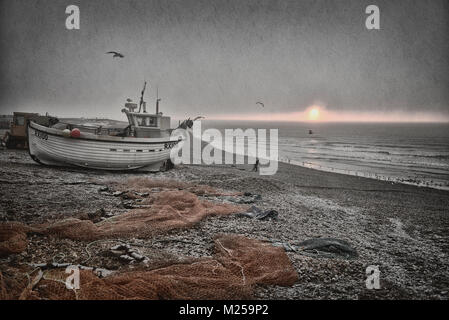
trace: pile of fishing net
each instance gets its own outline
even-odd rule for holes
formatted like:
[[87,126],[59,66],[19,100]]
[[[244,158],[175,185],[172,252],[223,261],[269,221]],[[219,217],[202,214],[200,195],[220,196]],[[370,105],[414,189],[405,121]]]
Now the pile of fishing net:
[[34,230],[40,233],[61,238],[68,238],[74,240],[90,241],[105,238],[148,238],[175,229],[191,227],[206,217],[210,216],[225,215],[244,211],[242,207],[229,204],[217,203],[201,200],[194,194],[186,191],[178,190],[170,190],[153,194],[143,200],[140,204],[148,207],[137,209],[133,209],[123,214],[116,216],[95,224],[89,220],[81,220],[73,218],[64,220],[48,225],[35,226]]
[[20,223],[16,222],[10,222],[8,223],[0,223],[0,257],[6,256],[12,254],[19,253],[25,250],[27,246],[27,238],[26,234],[31,231],[32,228],[26,226]]
[[206,217],[210,216],[227,215],[244,211],[243,207],[230,204],[216,203],[198,199],[196,195],[190,192],[181,190],[169,190],[154,193],[140,203],[147,207],[139,209],[133,209],[123,214],[108,219],[98,223],[94,223],[89,220],[83,220],[71,218],[52,223],[28,227],[20,223],[0,223],[0,256],[20,252],[26,249],[26,232],[33,232],[56,237],[82,241],[91,241],[106,238],[148,238],[174,229],[191,227]]
[[[64,269],[55,269],[33,274],[28,286],[20,293],[22,299],[249,299],[253,297],[255,285],[268,285],[291,286],[298,280],[298,276],[283,249],[256,240],[237,235],[219,235],[214,240],[215,249],[212,257],[201,258],[152,270],[118,272],[101,279],[90,270],[80,270],[80,286],[78,290],[66,288],[65,281],[68,275]],[[0,285],[0,292],[5,292],[5,288]]]
[[[161,266],[147,266],[134,271],[119,271],[102,278],[94,270],[80,269],[80,288],[72,290],[66,288],[66,279],[69,275],[63,267],[53,267],[7,266],[0,268],[0,299],[245,299],[252,298],[255,285],[271,285],[290,286],[297,280],[298,276],[283,249],[263,242],[236,235],[219,235],[214,240],[214,255],[210,257],[168,260]],[[226,195],[210,187],[177,182],[157,181],[145,179],[133,179],[122,184],[116,183],[114,188],[129,197],[133,195],[138,198],[139,207],[97,223],[87,220],[71,218],[51,223],[29,226],[16,222],[0,223],[0,257],[23,252],[27,247],[27,234],[36,233],[58,238],[66,238],[78,241],[94,241],[102,239],[118,239],[135,238],[148,239],[175,229],[192,227],[206,217],[228,215],[245,211],[247,207],[226,203],[220,203],[202,200],[209,195]]]
[[231,196],[242,195],[242,192],[225,192],[221,191],[209,186],[184,182],[175,180],[163,179],[150,179],[139,177],[131,178],[126,181],[122,183],[121,182],[111,181],[110,183],[116,189],[124,191],[137,191],[141,193],[151,192],[157,189],[162,191],[167,190],[184,190],[195,194],[199,196]]

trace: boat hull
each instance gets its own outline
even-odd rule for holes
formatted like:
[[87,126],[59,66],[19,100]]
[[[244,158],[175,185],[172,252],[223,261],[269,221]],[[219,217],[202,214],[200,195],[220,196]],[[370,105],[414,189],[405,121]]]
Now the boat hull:
[[80,138],[65,137],[60,130],[49,128],[30,122],[27,129],[29,149],[30,156],[37,162],[44,165],[67,166],[75,166],[94,169],[109,170],[133,170],[143,168],[153,170],[158,170],[165,161],[169,159],[171,150],[178,142],[168,138],[143,138],[121,137],[101,136],[85,133],[81,133]]

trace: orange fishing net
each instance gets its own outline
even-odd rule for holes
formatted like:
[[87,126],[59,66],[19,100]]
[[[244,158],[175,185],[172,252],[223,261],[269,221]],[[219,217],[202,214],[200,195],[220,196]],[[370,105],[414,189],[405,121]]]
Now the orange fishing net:
[[4,300],[9,299],[9,295],[6,289],[6,285],[2,274],[0,271],[0,300]]
[[150,192],[154,191],[154,189],[167,190],[173,190],[175,189],[188,191],[197,195],[217,196],[234,195],[241,195],[241,192],[226,192],[220,191],[212,187],[205,185],[200,185],[184,182],[174,180],[160,179],[150,179],[138,177],[136,178],[129,178],[126,182],[122,183],[116,182],[111,182],[110,184],[115,186],[116,189],[124,191],[137,191],[141,193]]
[[19,253],[25,250],[27,246],[27,240],[26,233],[32,229],[20,223],[16,222],[10,222],[8,223],[0,223],[0,257],[15,253]]
[[[219,235],[214,240],[214,255],[210,257],[185,259],[181,261],[168,261],[162,266],[149,266],[139,271],[119,271],[105,278],[100,278],[91,270],[80,270],[80,290],[68,290],[64,282],[68,275],[64,269],[24,269],[4,268],[0,274],[0,299],[245,299],[252,298],[255,285],[260,284],[288,286],[297,281],[298,276],[283,249],[255,240],[236,235]],[[19,223],[0,223],[0,255],[7,255],[24,251],[27,246],[26,233],[33,232],[60,238],[67,238],[78,241],[91,241],[107,238],[147,238],[176,229],[191,227],[208,216],[232,214],[245,211],[246,207],[200,200],[197,195],[226,195],[212,188],[203,186],[194,186],[178,182],[157,181],[145,179],[132,179],[126,183],[114,185],[123,192],[123,198],[138,200],[139,207],[97,223],[91,221],[72,218],[52,223],[28,227]]]
[[90,271],[80,270],[80,290],[70,290],[65,287],[65,278],[69,275],[60,269],[47,271],[33,289],[22,294],[22,298],[31,299],[165,299],[249,299],[253,297],[254,285],[263,284],[290,286],[298,280],[298,276],[285,253],[282,249],[261,242],[236,235],[221,235],[215,238],[215,253],[213,257],[198,259],[192,262],[181,264],[174,264],[170,266],[149,271],[136,271],[120,272],[105,278],[99,278]]
[[[179,182],[162,180],[152,180],[140,178],[134,178],[123,184],[117,184],[118,189],[127,190],[122,196],[127,199],[131,198],[140,200],[138,209],[132,209],[125,213],[95,224],[89,220],[83,220],[71,218],[52,223],[28,227],[18,222],[0,223],[0,256],[21,252],[27,248],[26,233],[31,231],[61,238],[68,238],[73,240],[90,241],[104,238],[121,237],[125,238],[129,237],[146,238],[169,231],[173,229],[190,227],[208,216],[227,215],[245,211],[246,207],[229,204],[211,202],[199,199],[194,193],[205,195],[216,195],[221,193],[211,187],[203,186],[194,186]],[[163,188],[165,191],[150,192],[155,188]],[[177,189],[179,188],[189,189],[193,192]],[[146,192],[145,196],[140,195]]]
[[121,215],[106,220],[96,224],[88,220],[81,220],[73,218],[64,220],[53,224],[40,226],[36,227],[35,230],[41,233],[68,239],[88,241],[104,238],[121,237],[125,238],[129,237],[146,238],[174,229],[191,227],[207,216],[222,215],[227,215],[244,211],[243,207],[228,204],[214,203],[198,199],[194,194],[184,191],[162,191],[143,200],[141,204],[149,207],[140,209],[133,209]]

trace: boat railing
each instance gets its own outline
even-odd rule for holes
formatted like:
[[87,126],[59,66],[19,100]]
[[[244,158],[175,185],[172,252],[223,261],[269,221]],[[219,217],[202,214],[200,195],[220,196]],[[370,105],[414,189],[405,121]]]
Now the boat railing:
[[82,125],[59,121],[57,125],[65,125],[65,129],[67,129],[71,130],[75,128],[77,128],[82,132],[86,132],[91,133],[97,135],[115,135],[119,133],[122,133],[125,128],[106,128],[102,126]]

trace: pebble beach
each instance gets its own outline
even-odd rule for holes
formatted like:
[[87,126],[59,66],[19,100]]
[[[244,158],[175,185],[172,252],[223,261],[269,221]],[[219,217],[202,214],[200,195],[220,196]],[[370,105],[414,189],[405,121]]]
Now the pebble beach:
[[[230,166],[180,165],[167,172],[152,173],[141,171],[119,173],[68,168],[45,167],[33,162],[25,150],[0,150],[0,221],[5,222],[17,221],[26,224],[42,224],[73,217],[102,215],[111,216],[120,215],[128,210],[121,198],[101,191],[112,182],[123,182],[130,178],[161,179],[208,186],[227,192],[243,193],[257,196],[247,203],[263,210],[277,210],[278,220],[257,220],[236,215],[208,217],[191,228],[173,230],[154,239],[133,239],[133,243],[141,243],[146,255],[153,253],[160,257],[205,257],[213,255],[211,238],[218,234],[236,234],[272,243],[286,243],[294,245],[308,239],[321,238],[334,238],[347,241],[359,253],[356,259],[329,258],[292,251],[286,252],[299,277],[298,281],[291,287],[269,286],[258,286],[255,291],[255,299],[449,299],[449,275],[449,219],[447,209],[449,205],[449,191],[440,190],[321,171],[280,163],[278,172],[272,176],[263,176],[251,171],[252,165]],[[94,267],[112,269],[134,268],[100,254],[107,248],[107,243],[92,244],[86,251],[86,243],[40,235],[31,235],[25,251],[0,258],[0,271],[26,264],[52,261],[81,263],[90,255],[89,264]],[[380,289],[372,290],[366,288],[366,267],[375,265],[380,269]],[[208,197],[207,201],[226,202],[233,201],[228,197]]]

